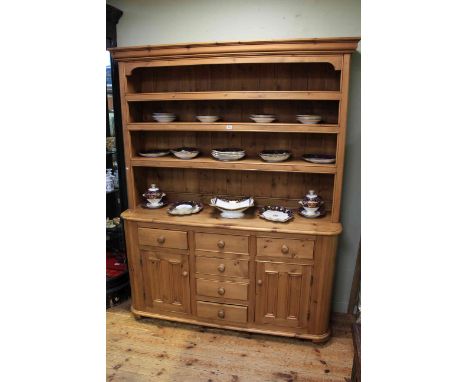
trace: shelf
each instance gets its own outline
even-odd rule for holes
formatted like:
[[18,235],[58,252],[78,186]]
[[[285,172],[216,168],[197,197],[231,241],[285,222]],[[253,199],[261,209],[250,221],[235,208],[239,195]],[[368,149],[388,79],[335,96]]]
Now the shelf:
[[132,102],[150,101],[205,100],[341,100],[341,93],[338,91],[214,91],[210,92],[170,92],[148,93],[133,93],[124,95],[127,102]]
[[136,221],[151,223],[168,224],[173,224],[179,227],[184,226],[204,227],[211,228],[215,227],[228,229],[230,228],[248,231],[273,232],[297,234],[318,235],[337,235],[341,233],[342,227],[340,223],[333,223],[329,221],[329,215],[318,219],[308,219],[301,216],[294,210],[294,219],[286,223],[280,223],[267,221],[258,217],[257,209],[253,208],[246,211],[244,218],[236,219],[229,219],[221,218],[218,210],[211,206],[205,205],[204,209],[198,214],[183,216],[174,216],[168,215],[166,207],[160,209],[152,210],[140,208],[126,210],[121,216],[125,219]]
[[167,156],[156,158],[132,157],[131,162],[132,166],[149,167],[176,168],[207,169],[230,170],[255,171],[293,172],[308,173],[315,173],[336,174],[336,168],[335,164],[315,164],[303,161],[298,159],[288,160],[284,162],[272,163],[265,162],[260,159],[242,159],[238,161],[219,161],[209,157],[201,156],[188,160],[179,159],[174,157]]
[[218,122],[212,123],[190,122],[176,122],[168,123],[146,122],[140,123],[129,123],[127,126],[128,130],[133,131],[187,131],[200,132],[205,131],[250,132],[307,133],[337,134],[340,131],[338,125],[332,124],[310,124],[288,123],[262,123],[240,122]]

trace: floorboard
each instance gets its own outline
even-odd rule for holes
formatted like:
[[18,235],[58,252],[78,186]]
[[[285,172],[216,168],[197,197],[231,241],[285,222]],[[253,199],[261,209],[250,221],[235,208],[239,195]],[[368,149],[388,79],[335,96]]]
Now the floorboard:
[[346,324],[336,324],[333,330],[334,336],[325,344],[319,345],[303,340],[215,329],[146,318],[136,321],[130,312],[130,301],[107,310],[107,381],[122,381],[199,382],[294,382],[298,381],[343,382],[348,380],[351,374],[353,354],[353,346],[350,330]]

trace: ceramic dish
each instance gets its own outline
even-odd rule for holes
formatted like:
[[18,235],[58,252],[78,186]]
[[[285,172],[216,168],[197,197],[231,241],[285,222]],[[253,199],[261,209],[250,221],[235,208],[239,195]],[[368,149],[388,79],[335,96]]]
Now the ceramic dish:
[[324,209],[323,208],[319,208],[317,211],[313,212],[307,212],[305,208],[301,207],[298,211],[300,215],[306,218],[316,218],[321,217],[326,215],[326,213]]
[[237,199],[228,199],[216,197],[211,199],[210,206],[217,208],[221,211],[221,217],[228,218],[240,218],[244,216],[244,211],[253,206],[254,205],[254,201],[253,197],[248,197]]
[[321,164],[330,164],[335,163],[336,158],[335,155],[331,154],[304,154],[302,157],[304,160],[312,163]]
[[195,148],[185,147],[181,147],[176,149],[170,150],[177,158],[182,159],[190,159],[194,158],[198,155],[200,151],[199,150]]
[[249,118],[257,123],[270,123],[277,119],[275,115],[258,115],[254,114],[249,117]]
[[219,160],[226,161],[235,161],[241,159],[245,156],[245,151],[241,149],[233,148],[224,148],[220,149],[213,149],[211,153],[214,158]]
[[265,150],[261,152],[260,151],[259,155],[264,161],[269,162],[281,162],[286,160],[291,156],[291,152],[287,150]]
[[188,215],[195,214],[199,212],[203,209],[203,204],[199,202],[191,201],[177,201],[179,202],[172,203],[169,207],[167,212],[171,215]]
[[162,199],[166,194],[159,189],[155,184],[151,184],[151,185],[142,196],[146,199],[148,203],[148,207],[155,206],[153,207],[158,208],[160,207],[156,207],[162,202]]
[[153,204],[144,202],[139,205],[143,208],[148,209],[158,209],[168,204],[167,203],[165,200],[161,200],[157,205]]
[[170,150],[168,149],[156,149],[152,150],[144,151],[138,153],[140,156],[147,157],[151,158],[160,157],[170,154]]
[[320,122],[322,118],[321,116],[317,115],[297,115],[296,118],[298,121],[304,124],[316,124]]
[[153,113],[152,116],[153,120],[155,120],[158,122],[162,123],[166,123],[174,121],[176,118],[175,114],[169,113]]
[[261,208],[259,212],[260,217],[266,220],[277,222],[286,222],[293,219],[293,214],[292,210],[284,207],[278,206],[266,206]]
[[196,116],[196,117],[200,122],[207,123],[211,123],[215,122],[221,118],[218,116]]

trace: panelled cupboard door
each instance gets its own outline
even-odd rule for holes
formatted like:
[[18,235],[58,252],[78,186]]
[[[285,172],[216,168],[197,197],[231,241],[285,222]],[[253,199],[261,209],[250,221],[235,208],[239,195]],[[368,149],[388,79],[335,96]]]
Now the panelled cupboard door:
[[311,284],[312,265],[303,265],[256,261],[256,304],[255,321],[258,323],[265,323],[279,326],[296,327],[305,327],[307,324],[307,316],[309,308],[309,300]]
[[156,311],[168,311],[186,313],[190,313],[190,294],[189,271],[188,255],[166,254],[157,253],[150,251],[142,251],[142,270],[144,281],[145,303],[147,307]]

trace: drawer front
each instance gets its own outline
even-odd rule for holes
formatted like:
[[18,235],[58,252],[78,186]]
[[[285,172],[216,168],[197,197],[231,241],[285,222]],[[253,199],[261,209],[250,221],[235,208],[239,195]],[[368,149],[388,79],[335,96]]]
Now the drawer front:
[[151,246],[165,248],[184,249],[188,249],[187,236],[187,232],[158,229],[148,228],[138,228],[138,239],[140,245]]
[[246,283],[229,282],[221,281],[210,280],[200,279],[196,279],[197,294],[200,295],[210,297],[229,298],[227,299],[248,300],[248,284]]
[[196,259],[196,272],[202,274],[236,277],[248,278],[249,274],[249,264],[248,260],[240,260],[217,258],[212,258],[197,256]]
[[291,259],[307,259],[312,260],[314,251],[314,240],[294,239],[286,239],[263,237],[257,237],[257,256],[277,257]]
[[201,301],[197,301],[197,317],[204,318],[215,319],[219,321],[227,321],[241,323],[247,323],[247,307],[231,305],[205,302]]
[[222,253],[231,253],[248,254],[248,236],[228,235],[221,234],[201,233],[195,233],[195,246],[197,250],[201,250],[212,251]]

